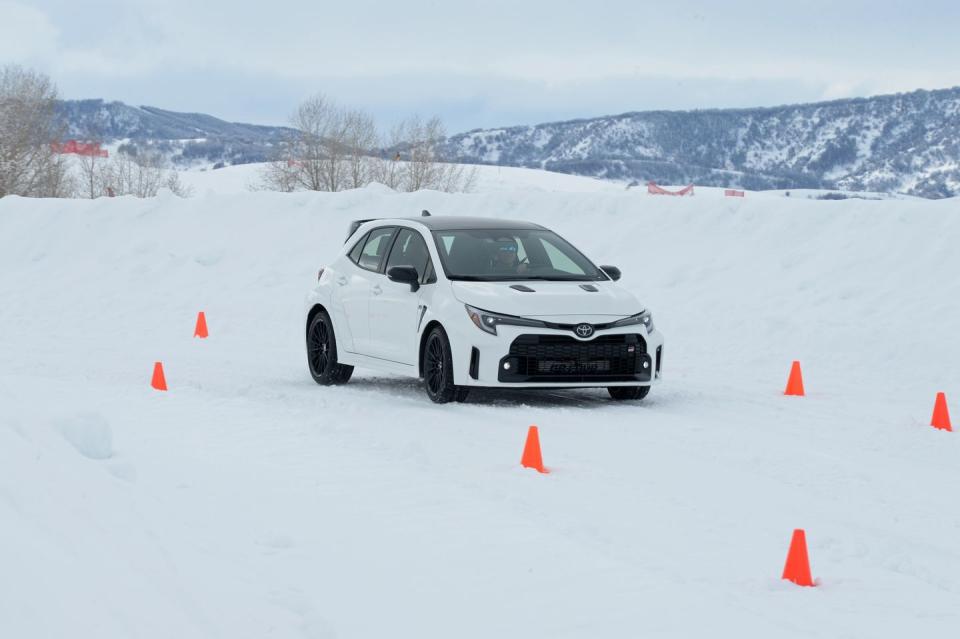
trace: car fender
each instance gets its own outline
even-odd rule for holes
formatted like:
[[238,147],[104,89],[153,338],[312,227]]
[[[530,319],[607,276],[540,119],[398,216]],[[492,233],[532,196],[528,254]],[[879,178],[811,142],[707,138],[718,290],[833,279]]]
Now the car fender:
[[418,355],[429,328],[435,323],[439,324],[446,334],[450,345],[454,371],[454,383],[461,384],[468,373],[470,354],[473,344],[470,339],[470,331],[481,333],[470,321],[463,304],[453,296],[449,282],[444,279],[436,283],[437,289],[422,297],[423,314],[418,326],[418,337],[417,341]]
[[334,331],[338,341],[338,347],[348,351],[352,349],[350,334],[346,327],[341,324],[340,319],[343,315],[339,308],[335,293],[335,280],[337,273],[333,268],[325,268],[321,274],[316,285],[305,295],[304,304],[305,331],[316,306],[321,306],[326,310],[331,319]]

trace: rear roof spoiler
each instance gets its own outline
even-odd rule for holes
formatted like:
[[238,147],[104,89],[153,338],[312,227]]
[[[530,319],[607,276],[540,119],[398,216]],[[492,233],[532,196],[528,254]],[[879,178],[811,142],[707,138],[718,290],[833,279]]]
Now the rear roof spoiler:
[[345,238],[345,242],[348,241],[361,225],[371,221],[374,221],[378,218],[372,218],[366,219],[355,220],[350,223],[347,237]]
[[[350,223],[347,237],[345,239],[345,243],[350,239],[360,226],[368,222],[375,221],[380,218],[371,218],[367,219],[354,220]],[[424,209],[421,214],[422,217],[430,217],[431,215],[428,210]]]

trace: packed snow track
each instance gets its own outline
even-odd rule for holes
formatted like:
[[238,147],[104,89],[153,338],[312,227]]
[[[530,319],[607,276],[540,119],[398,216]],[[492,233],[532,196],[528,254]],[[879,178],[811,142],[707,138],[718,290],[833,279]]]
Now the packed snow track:
[[[339,194],[199,193],[194,199],[0,200],[0,622],[2,637],[262,638],[477,637],[950,637],[960,625],[960,435],[928,426],[936,391],[960,398],[960,201],[806,201],[751,193],[734,201],[705,190],[690,199],[653,197],[632,191],[578,192],[503,190],[468,195],[398,194],[377,186]],[[643,402],[611,402],[605,391],[475,393],[466,404],[431,405],[416,381],[358,372],[345,387],[318,387],[306,371],[301,304],[317,271],[342,242],[350,219],[416,215],[424,208],[436,213],[528,219],[554,228],[597,262],[621,267],[624,285],[656,311],[657,326],[668,336],[663,381]],[[793,529],[805,528],[817,588],[802,588],[779,579]],[[519,467],[523,439],[530,424],[538,425],[548,475]],[[807,396],[784,397],[783,389],[792,360],[802,361]],[[148,386],[154,361],[164,362],[168,392]],[[211,337],[193,339],[194,320],[203,310]]]

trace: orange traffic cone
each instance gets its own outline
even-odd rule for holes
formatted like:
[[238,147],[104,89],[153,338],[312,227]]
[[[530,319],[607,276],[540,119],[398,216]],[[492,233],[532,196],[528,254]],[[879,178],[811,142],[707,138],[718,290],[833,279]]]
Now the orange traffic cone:
[[529,429],[522,457],[521,465],[526,468],[532,468],[541,473],[546,473],[550,472],[543,466],[543,464],[539,440],[538,427],[532,424]]
[[168,391],[163,368],[163,366],[161,362],[155,362],[151,385],[154,389],[162,391]]
[[208,332],[205,314],[203,311],[199,312],[197,317],[195,330],[194,337],[203,338],[208,338]]
[[787,385],[784,394],[790,396],[804,396],[804,390],[801,370],[799,361],[793,361]]
[[805,536],[805,531],[802,529],[795,529],[793,534],[784,569],[782,579],[788,580],[800,586],[815,586],[811,574]]
[[940,429],[953,432],[950,420],[948,408],[946,400],[945,393],[939,392],[936,397],[934,410],[931,422],[931,426]]

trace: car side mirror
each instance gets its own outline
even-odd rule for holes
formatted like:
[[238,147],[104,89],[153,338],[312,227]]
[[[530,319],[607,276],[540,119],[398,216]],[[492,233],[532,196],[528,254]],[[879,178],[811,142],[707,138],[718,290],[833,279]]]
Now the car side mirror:
[[387,274],[388,278],[392,281],[405,284],[409,284],[411,292],[415,292],[420,288],[419,279],[419,275],[416,268],[412,266],[395,266],[388,269]]
[[614,266],[606,265],[601,265],[599,268],[614,281],[620,280],[622,275],[620,269]]

